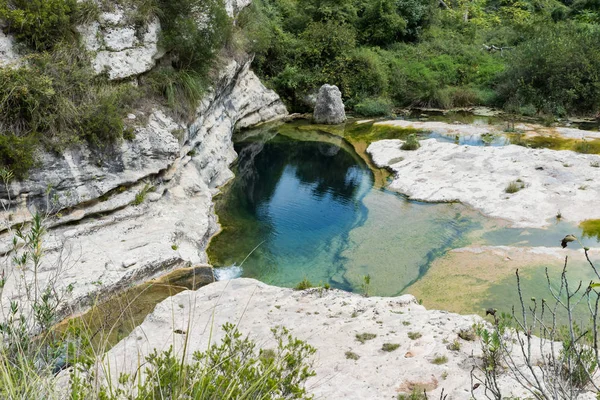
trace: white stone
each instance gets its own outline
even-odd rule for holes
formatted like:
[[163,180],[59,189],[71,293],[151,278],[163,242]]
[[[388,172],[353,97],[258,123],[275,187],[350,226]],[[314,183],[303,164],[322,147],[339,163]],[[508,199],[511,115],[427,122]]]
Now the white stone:
[[[93,52],[92,65],[97,74],[107,72],[110,79],[115,80],[136,76],[149,71],[155,66],[157,60],[165,54],[158,46],[160,27],[159,18],[155,18],[142,28],[131,25],[128,25],[124,10],[118,8],[114,13],[103,13],[99,22],[93,22],[85,26],[78,27],[83,43],[88,51]],[[143,29],[141,41],[139,37],[139,29]]]
[[233,17],[242,10],[246,7],[251,4],[252,0],[226,0],[225,3],[225,8],[227,12],[230,17]]
[[[232,60],[222,71],[218,85],[211,90],[202,102],[196,121],[187,129],[158,109],[149,116],[147,126],[137,129],[134,141],[125,141],[99,164],[97,158],[85,147],[70,149],[61,156],[45,153],[40,168],[31,171],[28,181],[11,184],[12,208],[0,212],[0,225],[4,226],[29,221],[35,208],[52,212],[60,211],[60,216],[49,221],[50,230],[45,240],[44,267],[38,278],[41,286],[52,279],[57,279],[57,290],[73,284],[74,290],[68,305],[85,307],[96,297],[114,293],[127,286],[187,265],[207,262],[206,249],[209,238],[218,231],[212,200],[219,187],[233,177],[228,167],[236,158],[231,136],[236,124],[250,116],[257,122],[266,122],[261,116],[282,117],[288,113],[275,93],[266,89],[249,69],[250,63],[240,64]],[[9,269],[3,295],[19,298],[19,274]],[[136,197],[148,184],[156,189],[146,194],[145,201],[136,207],[132,205]],[[12,236],[4,232],[0,237],[0,248],[9,249]],[[49,183],[52,187],[50,197],[55,200],[48,205],[46,191]],[[115,188],[117,192],[104,201],[97,200]],[[172,133],[176,131],[183,131],[181,144]],[[191,148],[197,149],[194,158],[186,156]],[[59,271],[57,262],[62,256],[64,263]],[[6,193],[0,187],[0,198],[7,199]],[[75,228],[65,224],[79,221]],[[176,242],[178,251],[171,248]]]
[[318,93],[313,117],[316,124],[327,124],[331,125],[340,124],[346,121],[345,108],[342,99],[342,94],[338,87],[334,85],[328,85],[326,84],[321,87]]
[[[386,140],[372,143],[367,150],[377,166],[391,169],[394,173],[394,179],[389,188],[405,194],[413,199],[434,202],[459,201],[480,210],[487,215],[504,219],[511,222],[513,227],[548,227],[559,211],[565,221],[576,223],[589,219],[600,219],[600,210],[597,206],[600,195],[600,168],[594,168],[591,164],[600,162],[600,156],[581,154],[569,151],[556,151],[544,149],[532,149],[514,145],[494,147],[461,146],[429,139],[421,141],[421,148],[415,151],[404,151],[400,149],[402,142],[398,140]],[[505,188],[519,178],[525,183],[525,188],[514,194],[506,194]]]
[[[427,309],[417,304],[415,298],[409,295],[392,298],[365,297],[341,291],[313,289],[302,291],[273,287],[251,279],[237,279],[208,285],[195,292],[187,291],[165,300],[130,335],[111,350],[104,359],[105,366],[120,373],[137,371],[138,363],[153,350],[167,350],[172,344],[176,355],[182,355],[185,342],[188,357],[195,351],[205,351],[211,339],[213,343],[221,340],[223,333],[220,327],[227,322],[235,324],[243,335],[248,335],[260,348],[273,349],[276,345],[270,330],[277,326],[286,326],[295,337],[306,341],[317,349],[313,365],[317,375],[307,381],[307,391],[318,399],[394,399],[401,393],[410,394],[413,384],[429,384],[428,392],[429,398],[439,398],[442,390],[452,399],[471,399],[470,373],[476,357],[482,355],[478,341],[466,341],[458,338],[458,331],[472,328],[473,323],[483,321],[479,316],[465,316]],[[508,376],[504,375],[499,379],[504,395],[525,398],[527,394]],[[356,334],[372,333],[378,336],[362,344],[356,340]],[[384,343],[400,344],[397,350],[389,352],[381,350]],[[431,362],[438,355],[447,356],[448,362],[437,366]],[[451,351],[446,347],[456,339],[462,344],[459,351]],[[422,337],[412,341],[408,336],[409,331],[421,333]],[[346,352],[352,352],[360,356],[358,360],[347,359]],[[184,331],[184,335],[174,335],[175,330]],[[519,362],[520,355],[515,351],[515,359]],[[483,397],[483,387],[476,394]]]
[[0,67],[15,66],[19,66],[21,58],[17,53],[14,48],[15,42],[14,37],[5,35],[0,29]]
[[127,26],[122,28],[109,28],[105,30],[104,37],[104,44],[109,51],[117,52],[134,47],[137,41],[135,28]]

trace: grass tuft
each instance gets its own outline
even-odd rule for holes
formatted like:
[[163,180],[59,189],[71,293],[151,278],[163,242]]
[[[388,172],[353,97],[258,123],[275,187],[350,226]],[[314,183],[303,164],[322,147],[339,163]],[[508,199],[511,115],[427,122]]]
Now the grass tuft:
[[410,134],[402,145],[401,150],[413,151],[418,149],[419,147],[420,149],[420,144],[415,134]]
[[509,183],[505,189],[505,193],[512,194],[516,193],[525,188],[525,183],[521,180],[519,179],[517,180]]
[[313,287],[313,284],[309,281],[307,277],[304,277],[304,279],[296,285],[294,289],[297,290],[302,291],[300,290],[305,290],[309,289]]
[[448,362],[448,358],[444,355],[437,355],[431,362],[432,364],[439,365],[445,364]]
[[360,342],[362,344],[364,344],[366,341],[375,339],[377,336],[376,334],[368,333],[362,333],[360,334],[356,334],[356,340]]
[[382,346],[382,350],[385,352],[392,352],[396,350],[400,347],[400,344],[390,343],[384,343]]

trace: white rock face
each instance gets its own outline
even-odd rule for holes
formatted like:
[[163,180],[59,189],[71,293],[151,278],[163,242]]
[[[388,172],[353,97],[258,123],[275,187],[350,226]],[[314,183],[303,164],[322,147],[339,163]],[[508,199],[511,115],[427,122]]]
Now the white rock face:
[[[99,155],[84,147],[66,151],[61,157],[45,153],[41,167],[31,171],[28,181],[12,183],[9,194],[0,187],[0,198],[10,209],[0,212],[0,223],[3,227],[30,220],[35,209],[58,214],[49,220],[51,229],[45,240],[45,261],[39,277],[40,287],[54,279],[59,290],[70,284],[75,285],[70,304],[84,307],[97,297],[116,292],[133,283],[143,281],[189,264],[196,265],[207,262],[205,250],[209,239],[218,229],[213,209],[212,197],[219,191],[218,187],[234,176],[228,168],[235,159],[231,134],[239,120],[243,126],[282,117],[288,113],[275,92],[266,89],[249,69],[249,62],[242,64],[232,61],[223,70],[217,83],[201,104],[196,121],[188,127],[182,126],[158,109],[150,116],[146,127],[138,129],[134,141],[125,141],[110,153]],[[3,295],[18,298],[21,294],[19,273],[9,268]],[[0,255],[10,249],[11,235],[5,231],[0,236]],[[135,198],[148,185],[154,187],[141,205],[131,205]],[[25,278],[32,279],[28,270]],[[52,189],[46,194],[49,183]],[[78,225],[64,225],[70,222]]]
[[[375,126],[393,127],[404,129],[415,129],[429,132],[433,132],[447,136],[459,135],[463,137],[477,138],[485,134],[503,134],[506,126],[501,124],[495,125],[483,123],[464,124],[456,123],[449,123],[437,121],[418,121],[396,120],[376,122]],[[536,124],[526,123],[518,123],[514,128],[528,136],[545,135],[557,135],[561,137],[575,139],[600,139],[600,132],[583,130],[574,128],[564,127],[548,127]]]
[[21,58],[16,52],[14,48],[15,42],[14,37],[5,35],[0,29],[0,69],[9,66],[14,66],[19,64]]
[[158,42],[160,30],[160,24],[157,17],[141,27],[137,27],[129,21],[126,15],[128,10],[116,5],[115,10],[110,12],[103,12],[98,21],[89,24],[78,28],[86,49],[93,53],[92,62],[94,70],[98,73],[107,72],[110,79],[122,79],[138,75],[148,71],[154,66],[156,62],[164,54],[158,47]]
[[[513,145],[501,147],[486,147],[460,146],[431,139],[421,141],[421,148],[415,151],[404,151],[400,149],[402,142],[398,140],[386,140],[372,143],[367,150],[378,167],[386,167],[394,172],[394,181],[389,185],[391,189],[405,194],[416,200],[436,202],[459,201],[480,210],[488,215],[510,221],[514,227],[545,227],[552,223],[551,219],[560,211],[564,220],[576,223],[589,219],[600,219],[600,210],[597,206],[600,195],[600,168],[593,167],[600,159],[599,155],[586,155],[568,151],[557,151],[542,149],[531,149]],[[520,178],[526,186],[516,194],[506,194],[505,187]]]
[[[105,359],[111,371],[128,372],[135,371],[140,360],[154,349],[166,350],[173,344],[176,354],[182,355],[184,340],[188,339],[187,355],[207,349],[211,328],[213,342],[222,339],[221,326],[227,322],[235,323],[241,332],[257,342],[261,348],[275,348],[270,329],[277,326],[285,326],[298,338],[306,341],[317,349],[314,367],[317,375],[308,381],[306,389],[318,399],[393,399],[400,393],[410,393],[416,385],[427,386],[429,398],[439,398],[442,389],[452,399],[471,399],[470,371],[476,360],[471,355],[477,357],[481,354],[478,343],[459,339],[458,332],[462,329],[468,329],[482,318],[475,316],[463,316],[440,311],[428,311],[409,295],[392,298],[370,298],[335,290],[330,291],[314,289],[303,291],[272,287],[251,279],[239,279],[211,284],[195,292],[189,291],[181,293],[159,304],[140,326],[108,353]],[[507,375],[499,379],[504,395],[524,397],[524,393]],[[362,344],[356,340],[356,334],[371,333],[378,336]],[[396,350],[389,352],[382,351],[383,343],[400,344]],[[451,351],[446,347],[456,339],[461,344],[460,351]],[[432,364],[432,360],[438,356],[446,356],[449,362],[439,365]],[[408,336],[409,332],[421,333],[422,337],[412,341]],[[359,356],[358,360],[347,359],[346,352],[352,352]],[[476,394],[483,397],[483,387]]]
[[233,17],[243,9],[252,3],[252,0],[226,0],[225,3],[225,7],[230,17]]

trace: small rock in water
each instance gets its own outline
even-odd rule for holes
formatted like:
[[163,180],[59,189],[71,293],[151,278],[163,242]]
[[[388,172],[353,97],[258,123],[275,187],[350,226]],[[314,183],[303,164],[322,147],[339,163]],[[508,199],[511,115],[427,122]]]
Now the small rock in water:
[[342,95],[338,87],[333,85],[323,85],[320,89],[317,98],[316,105],[314,111],[314,119],[315,123],[333,125],[340,124],[346,121],[345,108],[342,99]]

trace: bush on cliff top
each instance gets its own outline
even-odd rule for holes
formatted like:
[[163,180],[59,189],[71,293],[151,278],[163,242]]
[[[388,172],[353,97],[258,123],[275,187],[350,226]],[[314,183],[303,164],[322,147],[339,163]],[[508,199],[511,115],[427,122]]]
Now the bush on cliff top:
[[[124,124],[123,119],[142,93],[161,99],[180,116],[187,118],[193,115],[209,83],[209,72],[214,67],[218,53],[231,37],[232,23],[225,10],[222,0],[135,0],[133,5],[139,8],[139,17],[146,21],[153,13],[159,16],[162,25],[161,44],[169,53],[170,66],[160,66],[143,81],[147,83],[145,88],[137,89],[125,83],[109,82],[105,76],[96,76],[85,51],[78,45],[75,25],[97,19],[100,6],[87,0],[82,2],[74,0],[0,0],[0,19],[6,21],[5,31],[12,34],[33,52],[26,56],[26,64],[14,69],[4,68],[0,70],[0,166],[14,170],[17,178],[25,178],[27,170],[35,164],[35,154],[38,143],[53,151],[60,151],[73,144],[86,142],[98,150],[106,150],[123,138]],[[131,6],[131,2],[114,0],[121,3]]]
[[74,35],[72,28],[77,4],[77,0],[0,0],[0,19],[6,22],[5,31],[14,34],[17,39],[25,43],[36,51],[50,50],[59,42],[72,39]]
[[0,166],[14,170],[18,178],[24,177],[28,169],[34,165],[35,148],[41,143],[48,150],[59,151],[73,144],[87,142],[97,149],[105,149],[122,138],[124,128],[123,117],[136,98],[136,89],[126,84],[112,84],[94,75],[83,50],[70,46],[57,45],[53,52],[36,53],[28,56],[28,64],[14,69],[8,68],[0,69],[0,132],[1,140],[5,145],[0,147]]

